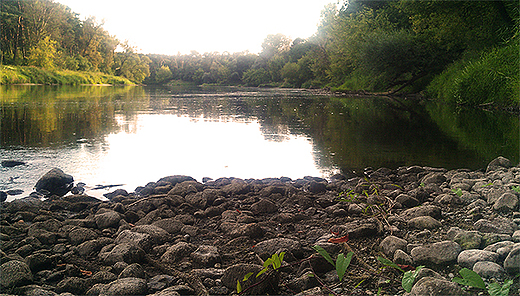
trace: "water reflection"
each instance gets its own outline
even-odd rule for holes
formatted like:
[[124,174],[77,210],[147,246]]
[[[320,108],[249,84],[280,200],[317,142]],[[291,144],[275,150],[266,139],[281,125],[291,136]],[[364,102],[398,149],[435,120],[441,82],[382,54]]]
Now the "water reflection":
[[339,170],[344,172],[357,171],[368,166],[394,168],[405,165],[421,165],[451,168],[482,168],[499,154],[509,158],[516,164],[519,160],[519,126],[517,117],[507,114],[487,113],[482,111],[456,110],[432,104],[423,105],[413,101],[382,98],[338,98],[313,94],[306,91],[233,88],[76,87],[37,86],[0,86],[1,100],[0,151],[2,159],[19,159],[28,162],[26,166],[11,168],[1,168],[0,190],[22,188],[28,193],[40,176],[55,165],[89,185],[126,183],[128,191],[167,175],[184,174],[197,178],[231,176],[243,178],[327,176]]

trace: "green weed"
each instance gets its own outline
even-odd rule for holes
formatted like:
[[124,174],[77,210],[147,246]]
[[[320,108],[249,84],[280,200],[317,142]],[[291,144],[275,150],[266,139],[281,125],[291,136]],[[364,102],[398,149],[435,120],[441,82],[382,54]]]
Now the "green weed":
[[490,284],[486,287],[485,283],[480,276],[475,272],[466,268],[464,268],[459,271],[459,273],[463,278],[454,277],[452,281],[466,286],[478,288],[483,289],[487,289],[488,293],[492,296],[505,296],[509,295],[510,286],[513,284],[513,280],[508,280],[502,285],[495,282]]
[[[274,254],[264,262],[263,267],[264,267],[261,271],[257,273],[256,278],[257,278],[261,275],[269,270],[270,266],[272,266],[273,270],[278,270],[281,266],[286,252],[281,252],[278,254]],[[237,280],[237,287],[236,285],[237,293],[239,294],[243,292],[243,289],[240,280]],[[245,275],[242,281],[243,282],[245,282],[255,273],[251,272]]]
[[405,271],[399,266],[395,263],[383,257],[378,256],[377,259],[379,261],[383,264],[387,266],[395,268],[400,271],[403,272],[402,285],[403,289],[407,292],[410,293],[416,278],[419,272],[424,266],[418,266],[415,270],[411,271]]
[[462,190],[459,188],[453,188],[452,191],[453,192],[458,196],[461,197],[463,194]]
[[340,283],[343,279],[347,269],[349,266],[352,258],[354,254],[353,252],[349,252],[346,256],[342,253],[340,253],[337,257],[336,262],[332,259],[328,252],[320,246],[316,245],[312,247],[315,250],[330,263],[336,268],[336,272],[340,281]]

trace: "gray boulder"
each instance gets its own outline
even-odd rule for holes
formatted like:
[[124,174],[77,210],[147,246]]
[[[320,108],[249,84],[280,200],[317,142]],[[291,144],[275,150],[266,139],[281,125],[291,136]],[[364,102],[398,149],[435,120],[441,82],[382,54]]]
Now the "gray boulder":
[[430,296],[439,295],[463,295],[464,292],[456,283],[432,277],[424,277],[419,280],[413,287],[411,291],[410,296],[419,296],[432,295]]
[[441,242],[435,243],[429,245],[416,247],[411,250],[411,255],[415,264],[420,265],[432,266],[433,265],[448,265],[452,263],[456,262],[458,256],[461,251],[461,247],[457,243],[450,241],[445,241]]
[[504,267],[506,271],[510,274],[515,275],[519,273],[520,273],[520,246],[518,243],[509,253],[506,258],[504,262]]
[[480,275],[483,278],[492,279],[492,278],[501,280],[505,278],[506,273],[503,267],[500,265],[494,262],[484,261],[480,261],[475,263],[473,267],[473,271]]
[[476,262],[485,261],[496,262],[498,259],[498,254],[493,252],[475,249],[470,250],[465,250],[461,252],[458,256],[457,261],[460,266],[472,269]]
[[387,257],[393,257],[396,250],[401,250],[405,251],[408,243],[406,240],[399,238],[395,236],[388,236],[380,243],[380,247]]
[[57,168],[53,168],[41,177],[37,182],[35,186],[35,190],[39,192],[48,192],[47,196],[55,195],[59,196],[63,196],[69,192],[73,186],[74,180],[72,176],[64,173],[61,169]]
[[112,282],[106,285],[103,290],[105,295],[123,295],[127,296],[138,295],[147,295],[148,289],[146,280],[139,278],[127,277],[129,278],[122,278]]

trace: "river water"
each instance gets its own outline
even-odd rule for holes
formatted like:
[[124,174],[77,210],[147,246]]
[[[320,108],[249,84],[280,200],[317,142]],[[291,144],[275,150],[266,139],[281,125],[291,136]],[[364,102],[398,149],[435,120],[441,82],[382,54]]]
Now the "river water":
[[212,178],[227,177],[249,178],[288,177],[295,179],[309,176],[328,177],[336,173],[358,173],[367,167],[377,168],[416,165],[435,167],[481,169],[493,158],[501,155],[519,163],[519,120],[515,115],[469,109],[463,109],[412,100],[375,97],[337,97],[304,90],[218,87],[168,87],[46,86],[0,86],[0,160],[20,160],[27,164],[10,168],[0,166],[0,191],[22,189],[24,194],[9,196],[8,200],[29,195],[39,177],[55,166],[74,177],[75,182],[86,182],[89,194],[100,197],[108,190],[91,190],[98,185],[120,185],[129,191],[168,175],[189,175],[201,182],[204,176]]

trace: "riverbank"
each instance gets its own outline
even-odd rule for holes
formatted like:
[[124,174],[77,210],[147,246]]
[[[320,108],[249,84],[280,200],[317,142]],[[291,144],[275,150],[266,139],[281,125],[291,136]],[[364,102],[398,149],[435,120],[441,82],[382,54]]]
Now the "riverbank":
[[[497,158],[490,163],[485,171],[453,170],[414,166],[395,169],[366,169],[363,177],[335,175],[329,180],[311,177],[295,180],[287,178],[251,179],[221,178],[200,183],[188,176],[168,176],[130,192],[118,189],[106,195],[106,202],[81,194],[45,199],[25,198],[1,204],[1,283],[3,293],[21,295],[69,293],[76,295],[229,295],[236,291],[238,279],[245,294],[299,295],[404,295],[401,284],[402,272],[382,264],[378,257],[390,259],[406,270],[424,266],[413,279],[414,284],[410,295],[422,295],[427,292],[436,295],[479,294],[484,289],[464,287],[451,281],[463,267],[480,273],[486,284],[514,280],[509,295],[517,295],[519,291],[520,257],[520,212],[518,204],[520,185],[520,166],[513,166],[507,159]],[[353,252],[353,258],[341,283],[333,266],[313,249],[316,244],[324,248],[332,257]],[[271,270],[257,279],[253,276],[244,282],[245,274],[259,272],[268,258],[281,251],[285,252],[282,265],[275,273]]]
[[0,66],[0,85],[17,84],[29,84],[74,85],[136,85],[125,78],[106,74],[99,72],[84,72],[65,70],[50,70],[36,67],[24,66]]

